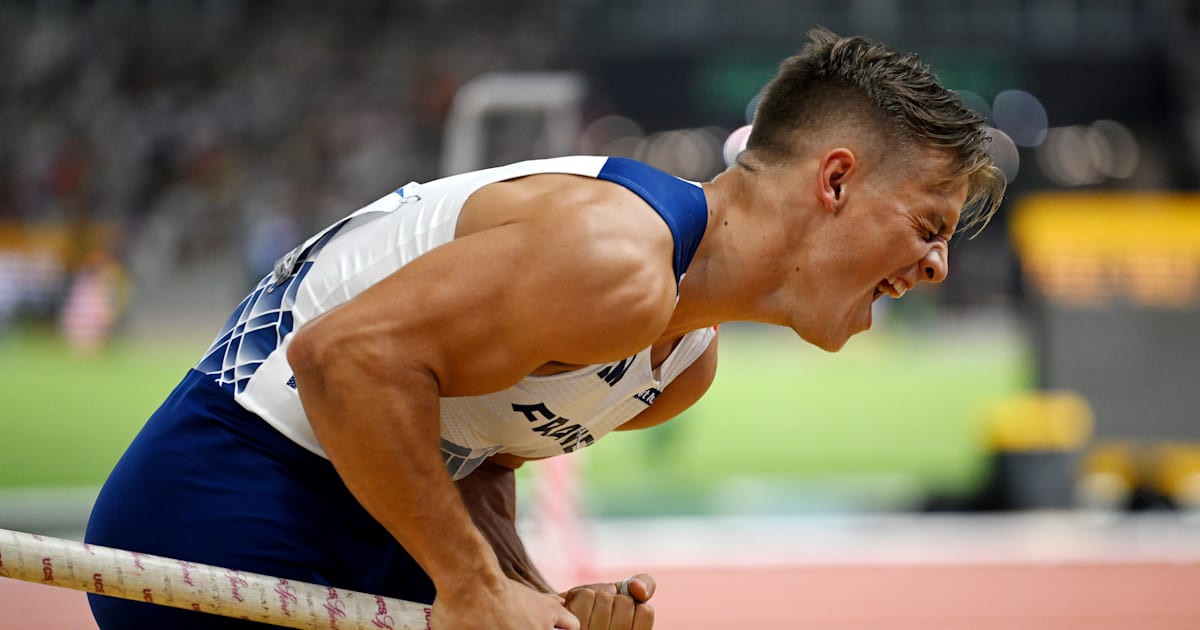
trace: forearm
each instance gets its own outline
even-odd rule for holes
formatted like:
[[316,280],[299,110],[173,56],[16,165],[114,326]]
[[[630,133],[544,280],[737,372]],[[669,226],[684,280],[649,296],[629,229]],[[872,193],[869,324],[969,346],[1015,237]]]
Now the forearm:
[[502,571],[510,578],[545,593],[557,593],[540,573],[530,558],[516,530],[515,474],[513,469],[486,461],[468,477],[456,482],[461,496],[477,527],[488,541],[494,551]]
[[416,370],[388,373],[385,379],[366,371],[327,365],[318,372],[296,369],[297,389],[319,441],[350,491],[376,520],[385,526],[431,577],[440,594],[467,584],[489,586],[504,578],[490,545],[474,524],[441,459],[439,444],[438,401],[435,379]]

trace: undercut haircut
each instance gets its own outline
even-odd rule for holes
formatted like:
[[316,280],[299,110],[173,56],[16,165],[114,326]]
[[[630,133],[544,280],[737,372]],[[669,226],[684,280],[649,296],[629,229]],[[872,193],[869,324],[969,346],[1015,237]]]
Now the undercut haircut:
[[797,54],[784,60],[776,76],[762,90],[746,148],[768,162],[786,161],[802,150],[804,136],[846,121],[870,127],[884,144],[883,156],[903,156],[909,148],[937,149],[950,158],[946,182],[967,178],[968,193],[960,224],[964,229],[985,227],[1000,206],[1007,182],[989,154],[990,139],[984,118],[966,106],[957,94],[941,85],[933,70],[915,54],[902,55],[884,44],[862,37],[842,37],[819,27],[808,32],[809,43]]

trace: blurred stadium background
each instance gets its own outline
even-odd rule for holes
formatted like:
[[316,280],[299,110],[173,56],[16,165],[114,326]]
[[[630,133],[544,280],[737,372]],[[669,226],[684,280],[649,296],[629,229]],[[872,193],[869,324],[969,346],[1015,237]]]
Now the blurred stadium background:
[[[783,596],[677,601],[664,581],[659,627],[717,627],[751,618],[774,627],[1200,627],[1200,607],[1170,597],[1196,581],[1200,544],[1200,416],[1193,402],[1200,369],[1200,6],[1196,0],[791,0],[434,0],[385,1],[45,0],[0,5],[0,420],[0,527],[78,537],[98,486],[145,418],[195,360],[248,287],[301,238],[405,182],[528,158],[575,152],[633,156],[681,177],[704,181],[721,171],[762,85],[813,25],[869,36],[919,54],[993,126],[997,159],[1011,179],[1003,210],[977,238],[954,240],[950,280],[879,307],[875,329],[829,356],[780,331],[741,325],[723,326],[721,371],[709,396],[678,420],[655,430],[615,435],[580,456],[522,469],[524,528],[541,533],[535,552],[559,580],[609,578],[618,568],[657,567],[696,594],[709,581],[791,585]],[[970,578],[953,570],[1041,566],[1049,591],[1020,573]],[[37,604],[26,621],[0,620],[0,627],[73,627]],[[0,611],[33,599],[10,584],[0,583]],[[949,589],[970,582],[978,591],[947,609]],[[936,578],[912,571],[951,566]]]

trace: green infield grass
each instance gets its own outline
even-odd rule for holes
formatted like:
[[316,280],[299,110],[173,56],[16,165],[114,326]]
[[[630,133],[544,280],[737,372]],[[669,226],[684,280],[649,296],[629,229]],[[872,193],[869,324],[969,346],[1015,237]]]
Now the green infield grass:
[[838,354],[829,354],[807,345],[786,331],[747,327],[722,331],[718,375],[708,394],[684,414],[660,427],[606,437],[604,447],[588,448],[584,465],[592,511],[607,513],[657,511],[791,511],[834,507],[903,509],[913,506],[929,493],[968,493],[982,481],[987,461],[980,415],[986,405],[1028,388],[1032,380],[1031,363],[1023,346],[1008,335],[957,333],[943,336],[892,329],[855,338]]
[[99,486],[148,416],[199,357],[205,344],[161,341],[118,342],[95,355],[79,354],[68,349],[58,336],[46,331],[27,330],[0,338],[0,435],[4,445],[0,457],[0,488],[79,486]]
[[[855,339],[839,354],[828,354],[807,345],[789,333],[758,326],[723,327],[718,377],[706,398],[679,418],[651,430],[613,434],[581,455],[588,509],[601,514],[676,512],[791,510],[856,502],[901,508],[928,491],[965,492],[980,480],[985,454],[980,440],[979,411],[987,404],[1028,387],[1032,376],[1025,350],[1009,336],[958,334],[942,337],[892,328]],[[202,352],[206,341],[119,341],[94,357],[72,353],[53,334],[25,331],[0,338],[0,488],[97,487],[145,420]],[[523,479],[536,470],[536,463],[521,474]]]

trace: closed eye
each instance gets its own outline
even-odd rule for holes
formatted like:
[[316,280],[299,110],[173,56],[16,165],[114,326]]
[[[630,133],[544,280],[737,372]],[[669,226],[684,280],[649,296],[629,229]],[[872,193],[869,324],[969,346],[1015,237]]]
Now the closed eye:
[[945,219],[939,215],[934,216],[936,217],[924,219],[922,227],[924,234],[924,238],[928,243],[940,239],[948,242],[953,234],[947,230],[947,224]]

